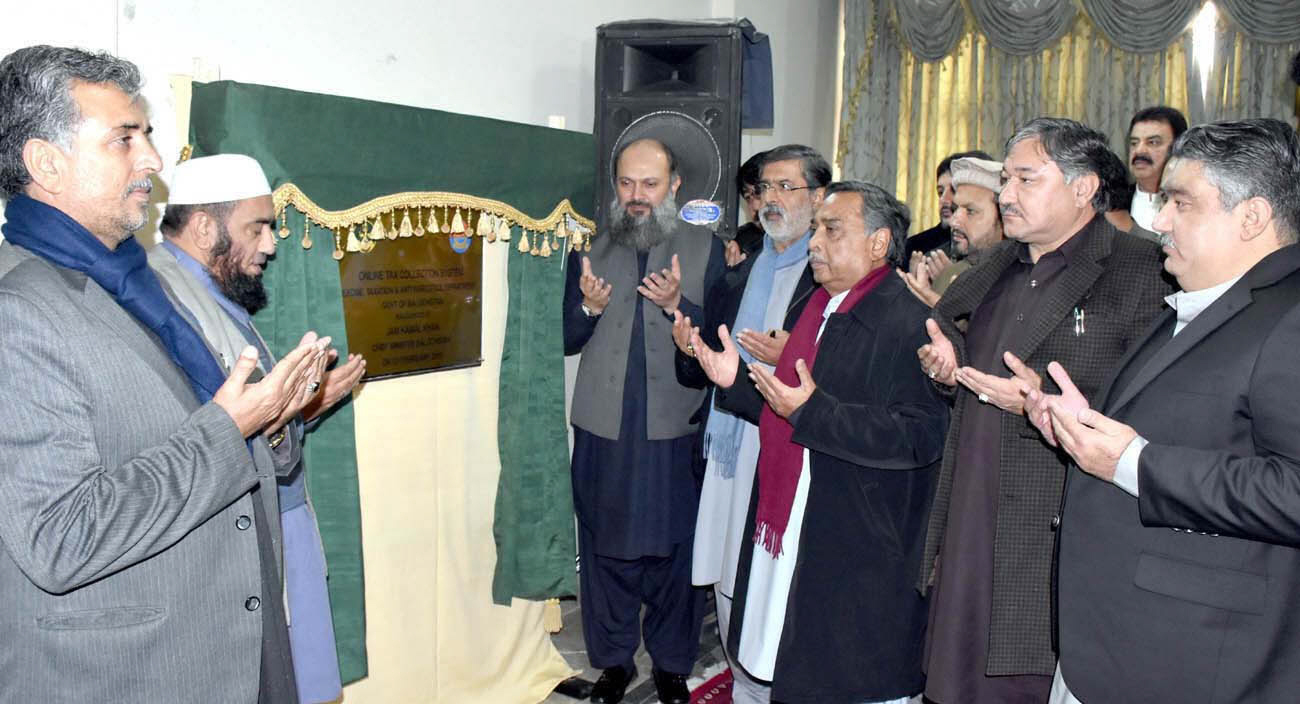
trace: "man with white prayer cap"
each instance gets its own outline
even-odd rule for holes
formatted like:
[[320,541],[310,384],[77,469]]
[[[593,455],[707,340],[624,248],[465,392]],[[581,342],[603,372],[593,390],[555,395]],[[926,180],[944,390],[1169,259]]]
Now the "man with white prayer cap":
[[1003,240],[1002,223],[997,201],[1001,186],[1002,162],[974,157],[963,157],[952,161],[950,167],[953,206],[949,222],[952,239],[952,257],[942,249],[933,250],[923,255],[922,266],[913,266],[907,271],[898,271],[912,293],[929,306],[933,307],[953,280],[977,263],[980,254]]
[[[268,258],[275,253],[275,213],[269,183],[258,161],[245,155],[226,154],[196,158],[179,164],[172,179],[169,201],[159,227],[166,239],[149,253],[149,264],[170,287],[176,297],[196,318],[201,332],[228,370],[242,348],[252,344],[259,350],[261,370],[270,370],[276,361],[250,318],[268,303],[262,277]],[[283,536],[283,556],[290,643],[299,698],[303,703],[334,701],[342,694],[326,581],[326,570],[316,520],[307,495],[302,450],[306,432],[316,418],[349,394],[366,370],[362,356],[350,354],[346,362],[325,373],[319,383],[323,392],[296,418],[270,437],[257,436],[254,441],[267,443],[275,461]]]

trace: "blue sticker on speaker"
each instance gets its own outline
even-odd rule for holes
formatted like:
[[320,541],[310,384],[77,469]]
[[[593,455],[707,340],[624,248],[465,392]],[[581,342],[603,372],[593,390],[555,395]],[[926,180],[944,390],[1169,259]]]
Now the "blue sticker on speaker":
[[462,254],[468,251],[472,243],[472,238],[471,233],[467,233],[461,234],[451,234],[449,237],[449,242],[453,251],[458,254]]
[[693,225],[712,225],[720,220],[722,213],[722,207],[714,202],[702,199],[696,199],[688,202],[681,207],[679,217],[684,221]]

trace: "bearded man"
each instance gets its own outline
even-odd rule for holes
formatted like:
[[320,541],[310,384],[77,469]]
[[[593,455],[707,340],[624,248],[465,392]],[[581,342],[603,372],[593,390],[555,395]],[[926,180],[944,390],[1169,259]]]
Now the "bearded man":
[[566,354],[582,353],[571,408],[574,437],[572,476],[579,540],[581,605],[586,646],[591,665],[604,671],[591,695],[591,702],[617,703],[637,674],[633,660],[643,632],[661,702],[689,702],[685,679],[696,661],[704,595],[691,586],[691,556],[699,488],[690,459],[696,427],[693,417],[705,394],[676,381],[671,326],[674,312],[701,320],[703,295],[724,273],[723,245],[708,229],[679,221],[674,197],[682,183],[673,151],[658,140],[640,139],[623,146],[615,158],[617,199],[588,256],[570,255],[563,310]]
[[[149,264],[196,320],[201,334],[228,367],[246,345],[257,348],[262,373],[274,367],[275,359],[250,317],[269,302],[262,278],[268,259],[275,251],[275,212],[269,184],[259,162],[248,156],[229,154],[190,159],[176,167],[164,216],[159,226],[166,240],[149,252]],[[252,442],[265,443],[276,469],[285,572],[285,601],[289,611],[289,637],[299,701],[305,704],[336,700],[343,694],[327,587],[324,554],[314,512],[307,495],[303,447],[308,431],[319,416],[349,395],[365,371],[365,361],[360,355],[351,354],[346,362],[323,374],[321,395],[275,434],[257,436]]]

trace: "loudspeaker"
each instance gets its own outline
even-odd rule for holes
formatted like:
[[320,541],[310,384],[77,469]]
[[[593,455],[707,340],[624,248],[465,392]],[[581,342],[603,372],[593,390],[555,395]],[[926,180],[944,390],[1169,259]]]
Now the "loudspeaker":
[[723,211],[716,230],[728,238],[735,229],[738,200],[734,179],[740,163],[742,35],[737,23],[697,23],[645,20],[608,23],[597,28],[596,69],[595,141],[597,148],[597,222],[604,227],[611,203],[616,200],[613,169],[615,153],[626,143],[650,136],[668,144],[677,158],[682,184],[675,199],[679,207],[697,198],[717,202]]

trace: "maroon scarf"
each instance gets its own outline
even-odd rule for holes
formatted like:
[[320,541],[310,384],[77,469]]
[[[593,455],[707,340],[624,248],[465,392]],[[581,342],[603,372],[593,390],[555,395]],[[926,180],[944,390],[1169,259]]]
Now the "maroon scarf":
[[[793,427],[765,404],[759,417],[760,455],[758,463],[759,491],[754,542],[777,558],[782,552],[782,539],[788,525],[802,467],[803,447],[792,441]],[[775,377],[790,386],[798,386],[800,382],[795,367],[796,361],[803,358],[811,374],[818,349],[818,335],[826,308],[832,297],[820,286],[813,293],[789,337],[775,370]],[[890,273],[891,267],[881,266],[856,283],[838,307],[837,312],[848,312]]]

